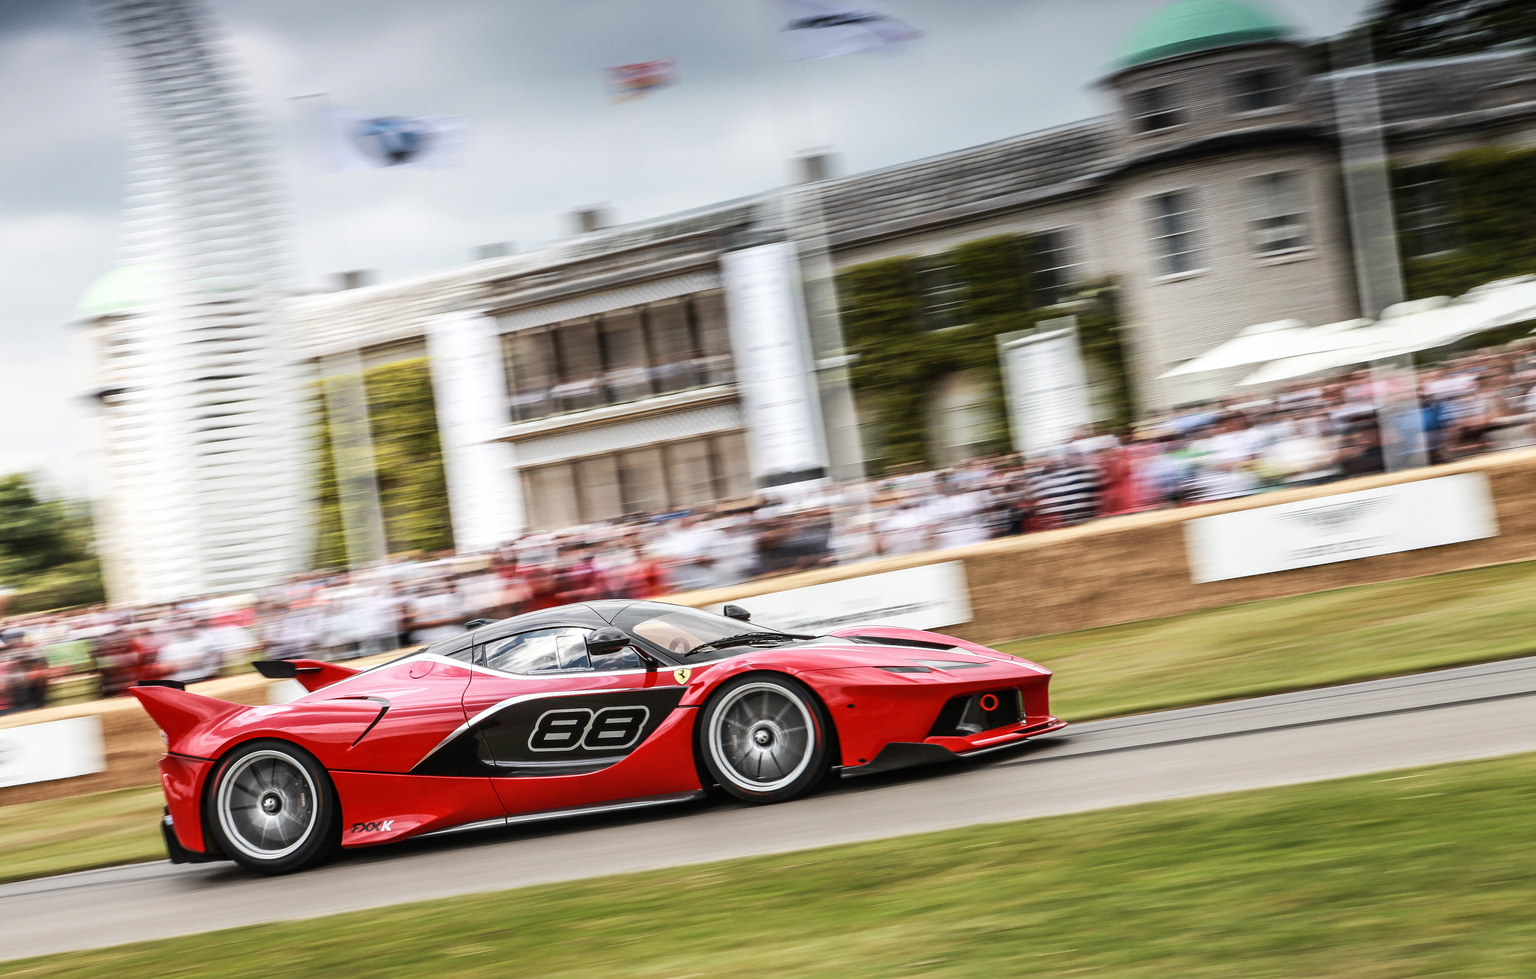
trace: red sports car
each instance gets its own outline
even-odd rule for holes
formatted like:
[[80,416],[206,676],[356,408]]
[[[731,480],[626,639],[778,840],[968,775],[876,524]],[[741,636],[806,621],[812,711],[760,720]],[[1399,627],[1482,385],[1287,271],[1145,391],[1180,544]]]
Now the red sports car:
[[658,602],[605,600],[543,610],[492,623],[471,623],[472,630],[365,671],[309,659],[258,663],[264,676],[296,678],[310,692],[286,705],[243,706],[188,692],[172,681],[154,681],[131,688],[162,730],[168,751],[159,765],[167,803],[163,829],[172,861],[229,859],[258,872],[283,873],[313,865],[336,849],[583,812],[623,809],[690,799],[713,785],[749,803],[777,803],[809,792],[830,772],[874,772],[981,753],[1064,727],[1048,710],[1049,670],[955,637],[901,628],[859,627],[824,636],[795,635],[748,624],[746,611],[730,605],[723,616]]

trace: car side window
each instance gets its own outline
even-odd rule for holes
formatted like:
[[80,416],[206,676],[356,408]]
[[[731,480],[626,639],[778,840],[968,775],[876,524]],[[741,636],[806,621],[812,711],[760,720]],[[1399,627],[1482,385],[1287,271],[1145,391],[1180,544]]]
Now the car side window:
[[486,653],[486,666],[506,672],[525,674],[551,673],[573,670],[588,670],[594,668],[586,649],[586,639],[592,630],[578,627],[551,627],[526,632],[489,644]]
[[592,669],[599,671],[637,670],[645,668],[645,664],[636,650],[632,647],[627,647],[616,652],[592,656]]

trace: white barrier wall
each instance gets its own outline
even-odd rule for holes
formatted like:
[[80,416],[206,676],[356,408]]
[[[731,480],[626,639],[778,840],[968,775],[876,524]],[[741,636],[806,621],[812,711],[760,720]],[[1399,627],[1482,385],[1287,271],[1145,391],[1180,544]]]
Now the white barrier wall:
[[1191,576],[1194,582],[1213,582],[1493,537],[1498,533],[1488,478],[1481,473],[1465,473],[1194,519],[1184,525]]
[[106,770],[100,717],[86,716],[0,729],[0,787],[76,777]]
[[819,635],[852,625],[883,625],[919,629],[936,629],[970,622],[972,615],[963,562],[949,561],[756,595],[740,601],[752,613],[753,621],[794,633]]

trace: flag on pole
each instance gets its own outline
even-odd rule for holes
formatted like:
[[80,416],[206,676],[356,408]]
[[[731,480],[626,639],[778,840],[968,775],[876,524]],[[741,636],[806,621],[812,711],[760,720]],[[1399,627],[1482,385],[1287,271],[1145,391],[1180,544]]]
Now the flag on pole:
[[844,2],[840,0],[781,0],[788,18],[782,30],[789,36],[791,60],[808,60],[891,48],[921,36],[920,31],[890,14],[866,4]]
[[344,107],[326,106],[321,112],[323,167],[328,173],[375,168],[429,168],[455,166],[461,163],[465,127],[463,117],[370,116]]
[[672,58],[611,67],[606,69],[612,102],[634,101],[676,83],[676,62]]

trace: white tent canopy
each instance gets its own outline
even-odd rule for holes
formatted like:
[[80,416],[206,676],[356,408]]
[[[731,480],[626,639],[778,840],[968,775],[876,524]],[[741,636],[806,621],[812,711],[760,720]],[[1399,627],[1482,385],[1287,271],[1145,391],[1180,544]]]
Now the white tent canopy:
[[1257,364],[1265,365],[1239,382],[1241,387],[1267,384],[1448,345],[1475,334],[1536,318],[1536,276],[1524,276],[1485,283],[1456,298],[1438,297],[1396,304],[1385,310],[1378,321],[1355,319],[1308,328],[1292,318],[1249,326],[1230,340],[1160,375],[1163,380]]
[[1358,330],[1371,324],[1369,320],[1349,320],[1307,328],[1299,320],[1289,319],[1255,325],[1244,329],[1236,337],[1163,374],[1161,379],[1210,372],[1350,347],[1358,344]]
[[1160,375],[1160,379],[1164,379],[1225,369],[1255,363],[1264,363],[1293,353],[1296,338],[1308,329],[1300,320],[1287,319],[1259,324],[1245,328],[1232,339]]
[[1239,383],[1243,386],[1270,384],[1352,365],[1398,357],[1451,344],[1478,333],[1536,318],[1536,275],[1488,282],[1454,299],[1439,297],[1397,304],[1387,309],[1375,324],[1347,331],[1354,343],[1329,350],[1300,354],[1271,361]]

